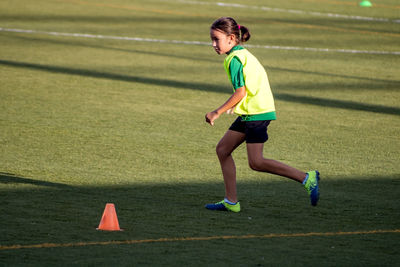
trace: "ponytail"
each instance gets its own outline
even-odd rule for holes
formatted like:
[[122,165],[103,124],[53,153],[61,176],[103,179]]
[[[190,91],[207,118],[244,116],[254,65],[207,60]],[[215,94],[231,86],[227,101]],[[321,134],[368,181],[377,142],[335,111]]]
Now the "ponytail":
[[239,39],[241,43],[247,42],[250,38],[250,33],[247,27],[238,24],[238,28],[240,32],[240,39]]

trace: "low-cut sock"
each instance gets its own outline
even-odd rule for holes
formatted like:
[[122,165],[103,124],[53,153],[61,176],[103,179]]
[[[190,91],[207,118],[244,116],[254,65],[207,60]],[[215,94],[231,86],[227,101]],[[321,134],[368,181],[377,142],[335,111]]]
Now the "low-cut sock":
[[230,201],[226,198],[224,198],[224,202],[231,205],[235,205],[238,203],[236,202],[232,202]]
[[301,183],[304,185],[305,185],[308,179],[309,175],[308,173],[307,173],[305,178],[303,182]]

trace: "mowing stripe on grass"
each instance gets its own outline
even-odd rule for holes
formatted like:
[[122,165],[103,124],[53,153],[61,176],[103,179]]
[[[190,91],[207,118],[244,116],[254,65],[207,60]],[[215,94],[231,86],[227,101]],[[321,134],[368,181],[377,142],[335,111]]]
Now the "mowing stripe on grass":
[[[156,39],[150,38],[132,37],[116,36],[100,35],[81,33],[74,33],[52,32],[34,30],[26,29],[22,29],[4,28],[0,27],[0,32],[12,32],[16,33],[37,34],[57,36],[72,37],[81,38],[104,39],[121,40],[142,42],[165,43],[173,44],[196,45],[205,45],[209,46],[212,44],[208,42],[195,41],[173,40]],[[246,47],[253,48],[271,49],[282,50],[304,51],[315,52],[333,52],[340,53],[363,54],[388,55],[400,55],[400,51],[380,51],[364,50],[342,49],[320,48],[304,47],[282,46],[258,45],[245,45]]]
[[[74,4],[85,5],[89,5],[99,7],[113,8],[120,9],[137,11],[144,12],[148,12],[164,14],[179,15],[189,15],[186,13],[175,10],[165,10],[149,8],[144,8],[143,6],[131,5],[121,5],[109,3],[94,3],[85,1],[77,0],[56,0],[59,2],[69,2]],[[191,15],[192,17],[197,15],[191,14]]]
[[187,237],[167,238],[151,239],[133,240],[111,241],[84,242],[68,243],[46,243],[30,245],[0,245],[0,250],[34,249],[35,248],[51,248],[74,247],[90,246],[109,245],[127,245],[132,244],[155,243],[174,242],[197,241],[225,240],[236,239],[258,239],[281,238],[311,237],[323,237],[336,236],[359,235],[385,234],[392,233],[400,233],[400,229],[395,229],[393,230],[376,230],[364,231],[342,232],[319,232],[283,234],[276,233],[274,234],[254,235],[222,236],[196,237]]
[[381,22],[385,22],[400,23],[400,19],[393,20],[386,18],[367,17],[359,16],[347,15],[331,13],[325,13],[312,11],[308,11],[293,9],[274,8],[270,7],[262,6],[257,6],[241,4],[234,3],[218,2],[204,2],[200,1],[180,0],[181,3],[191,4],[204,5],[215,5],[225,7],[230,7],[246,9],[251,9],[265,11],[273,12],[286,13],[302,15],[309,15],[322,17],[337,18],[353,20],[374,21]]
[[[332,13],[325,13],[321,12],[292,9],[275,8],[271,7],[249,5],[233,3],[219,2],[208,2],[185,0],[178,0],[178,2],[186,4],[207,5],[216,5],[222,7],[232,7],[237,8],[259,10],[263,11],[285,13],[303,15],[309,15],[323,17],[334,18],[338,18],[352,20],[374,21],[381,22],[385,22],[400,23],[400,19],[393,20],[386,18],[367,17],[352,15],[348,15]],[[94,3],[85,1],[77,0],[57,0],[60,2],[69,2],[77,4],[85,5],[89,5],[101,7],[116,8],[129,10],[142,11],[147,11],[164,14],[183,15],[189,15],[185,13],[175,10],[171,10],[149,9],[141,7],[130,5],[121,5],[106,3]],[[388,8],[400,8],[397,6],[385,6]],[[190,16],[200,16],[197,14],[190,14]],[[358,4],[352,3],[350,5],[356,5]]]
[[[329,4],[338,5],[354,6],[358,6],[360,4],[356,1],[348,2],[342,1],[320,0],[302,0],[302,2],[311,2],[318,3],[320,4],[321,2]],[[373,6],[375,7],[391,9],[399,9],[400,7],[400,6],[387,5],[378,3],[377,5],[374,0]]]
[[[93,3],[85,1],[77,0],[56,0],[62,2],[68,2],[81,5],[87,5],[99,7],[115,8],[120,9],[126,10],[143,11],[155,13],[165,14],[177,16],[176,15],[191,17],[210,17],[204,14],[190,13],[183,12],[175,10],[157,9],[151,9],[130,5],[122,5],[99,3]],[[399,37],[400,34],[394,33],[388,33],[368,31],[346,29],[338,27],[334,27],[330,26],[329,27],[320,25],[300,24],[296,24],[285,22],[273,20],[274,21],[269,21],[270,23],[288,25],[295,27],[305,28],[312,29],[319,29],[336,31],[343,32],[350,32],[354,33],[371,34],[384,36]]]

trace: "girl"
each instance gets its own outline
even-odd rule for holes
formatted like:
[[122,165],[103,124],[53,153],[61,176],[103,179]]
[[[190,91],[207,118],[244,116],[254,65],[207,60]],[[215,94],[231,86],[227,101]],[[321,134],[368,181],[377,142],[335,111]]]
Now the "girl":
[[313,206],[317,205],[319,197],[319,171],[312,171],[305,173],[297,169],[277,161],[263,157],[263,150],[264,144],[268,139],[267,128],[271,120],[276,120],[276,115],[274,102],[267,75],[264,68],[252,54],[239,44],[250,40],[250,34],[247,28],[236,23],[235,19],[228,17],[222,17],[214,22],[209,30],[213,47],[218,54],[225,54],[224,67],[233,86],[234,93],[224,104],[215,110],[206,114],[205,118],[207,123],[214,125],[215,120],[224,112],[232,112],[239,115],[217,145],[216,151],[222,170],[225,187],[225,199],[219,202],[205,205],[206,209],[240,212],[240,203],[237,198],[236,185],[236,170],[234,161],[231,153],[241,144],[246,141],[248,160],[250,168],[257,171],[270,173],[286,177],[302,183],[306,188]]

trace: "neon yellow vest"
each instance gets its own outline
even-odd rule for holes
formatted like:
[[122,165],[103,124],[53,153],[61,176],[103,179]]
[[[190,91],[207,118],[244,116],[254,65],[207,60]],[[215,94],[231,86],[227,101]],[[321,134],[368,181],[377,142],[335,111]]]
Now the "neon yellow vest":
[[239,115],[253,115],[267,113],[272,113],[275,118],[275,108],[274,101],[267,74],[264,68],[258,60],[246,49],[232,51],[224,60],[224,67],[231,81],[231,75],[229,69],[230,62],[235,56],[239,59],[243,66],[243,73],[246,91],[246,95],[236,106],[234,112]]

